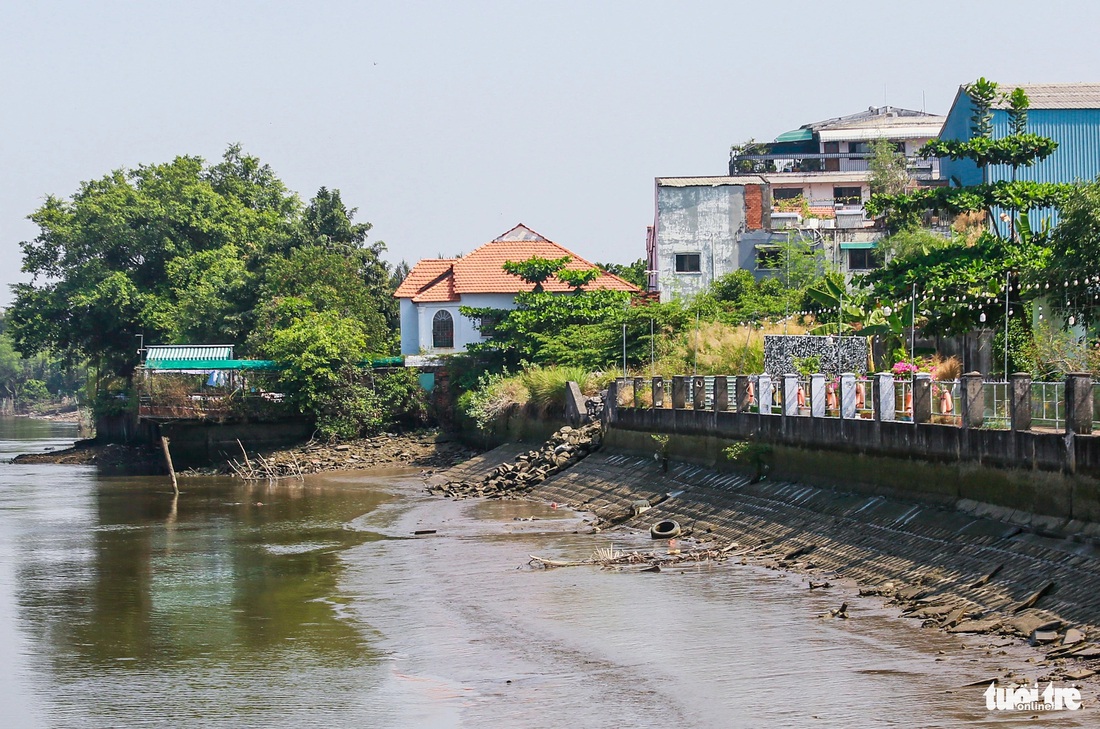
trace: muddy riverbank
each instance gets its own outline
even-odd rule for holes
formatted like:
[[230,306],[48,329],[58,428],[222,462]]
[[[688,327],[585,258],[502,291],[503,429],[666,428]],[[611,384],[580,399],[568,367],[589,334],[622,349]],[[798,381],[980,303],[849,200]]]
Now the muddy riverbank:
[[[1009,645],[1024,647],[1027,657],[982,680],[1083,682],[1090,699],[1100,699],[1096,677],[1100,664],[1100,550],[1090,537],[1047,534],[975,513],[968,514],[927,505],[767,479],[753,484],[749,475],[720,473],[691,465],[672,463],[666,472],[657,461],[603,451],[595,453],[523,493],[526,497],[591,511],[598,516],[593,532],[610,526],[645,533],[657,521],[674,520],[700,545],[737,543],[741,562],[804,576],[808,587],[826,592],[848,584],[854,601],[885,604],[926,631],[977,636],[983,650],[1002,650]],[[429,485],[474,481],[494,473],[529,447],[506,445],[432,478]]]
[[[434,469],[453,466],[470,458],[476,452],[437,430],[428,429],[400,434],[384,433],[375,437],[332,443],[312,441],[285,449],[250,451],[246,454],[238,454],[234,460],[239,468],[247,462],[256,477],[281,477],[349,470],[359,470],[406,466]],[[167,472],[163,452],[158,448],[97,443],[93,440],[83,440],[66,449],[17,455],[12,462],[22,464],[94,465],[113,471],[127,471],[146,474]],[[229,461],[194,470],[193,474],[224,475],[235,473],[235,466]]]

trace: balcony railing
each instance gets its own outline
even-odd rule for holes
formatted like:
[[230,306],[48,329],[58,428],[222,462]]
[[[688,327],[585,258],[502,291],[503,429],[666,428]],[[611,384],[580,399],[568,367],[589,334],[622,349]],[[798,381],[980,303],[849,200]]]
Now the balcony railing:
[[[865,172],[869,170],[869,163],[873,155],[868,153],[809,153],[794,155],[788,154],[739,155],[731,156],[729,170],[731,176],[758,174],[762,172],[811,174],[837,172]],[[918,180],[930,180],[939,178],[939,162],[937,158],[926,159],[918,157],[906,157],[907,169],[911,178]]]

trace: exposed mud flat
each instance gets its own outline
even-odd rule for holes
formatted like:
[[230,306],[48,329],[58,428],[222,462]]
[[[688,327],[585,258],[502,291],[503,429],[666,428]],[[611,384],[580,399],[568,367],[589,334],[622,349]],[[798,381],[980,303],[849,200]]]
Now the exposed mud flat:
[[[666,473],[658,463],[642,458],[599,452],[526,491],[525,496],[595,512],[594,532],[610,527],[647,530],[658,520],[677,519],[689,540],[722,545],[737,543],[742,562],[804,576],[809,589],[837,592],[837,606],[844,600],[884,604],[928,630],[975,636],[975,646],[992,653],[1024,650],[988,680],[1080,682],[1092,703],[1099,699],[1100,641],[1100,550],[1090,538],[1045,534],[991,518],[925,505],[786,482],[752,482],[748,475],[721,473],[685,464],[672,464]],[[435,479],[471,481],[486,475],[524,449],[505,445]]]
[[[436,430],[432,429],[398,434],[384,433],[374,437],[333,443],[313,441],[289,448],[274,450],[248,451],[247,459],[256,476],[276,478],[337,471],[409,466],[432,469],[452,466],[467,460],[476,452]],[[168,473],[161,447],[96,443],[95,439],[78,441],[70,448],[18,455],[13,459],[13,463],[38,464],[94,465],[108,471],[131,471],[137,473]],[[227,462],[200,469],[194,469],[192,473],[204,475],[227,475],[235,472],[231,464]],[[244,464],[246,457],[242,454],[236,458],[239,466]]]

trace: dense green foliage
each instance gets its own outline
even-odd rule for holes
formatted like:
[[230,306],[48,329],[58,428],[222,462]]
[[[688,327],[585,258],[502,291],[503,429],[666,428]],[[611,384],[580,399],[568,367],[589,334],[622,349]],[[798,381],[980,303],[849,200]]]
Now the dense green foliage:
[[338,191],[322,187],[306,206],[284,186],[270,167],[232,145],[218,163],[208,165],[199,157],[181,156],[170,162],[117,171],[83,184],[71,198],[50,197],[30,217],[40,228],[35,239],[23,243],[23,270],[33,276],[31,283],[17,285],[9,319],[11,338],[18,351],[50,353],[73,366],[88,361],[121,390],[140,360],[139,343],[220,343],[237,345],[237,354],[281,360],[288,394],[330,434],[374,428],[381,419],[374,392],[360,383],[359,364],[368,357],[396,351],[398,307],[391,294],[408,268],[392,269],[380,258],[385,244],[365,242],[371,224],[353,221],[357,210],[345,206]]
[[629,264],[603,263],[596,264],[600,269],[617,276],[636,286],[643,291],[647,289],[648,284],[646,272],[646,260],[640,258]]
[[1034,134],[1026,133],[1015,133],[1011,136],[995,139],[984,137],[975,137],[969,140],[948,140],[932,139],[920,149],[920,156],[973,160],[981,166],[990,165],[1029,166],[1050,156],[1059,146],[1054,140]]
[[533,291],[538,293],[543,291],[543,283],[563,270],[571,259],[568,255],[557,259],[547,259],[534,256],[524,261],[507,261],[502,265],[505,271],[521,278],[526,282],[534,285]]
[[522,361],[539,363],[599,367],[617,359],[615,345],[619,340],[617,323],[624,320],[623,312],[630,306],[630,294],[601,289],[565,295],[543,292],[520,293],[515,297],[515,309],[507,310],[462,307],[462,314],[477,319],[488,317],[495,321],[487,342],[469,347],[471,351],[491,355],[503,366],[516,367]]
[[1095,324],[1100,313],[1100,181],[1075,187],[1061,207],[1061,220],[1051,233],[1049,246],[1041,267],[1030,277],[1047,298],[1052,309],[1066,319],[1073,318]]
[[42,352],[25,357],[19,352],[7,330],[7,316],[0,311],[0,398],[6,399],[19,412],[37,404],[61,399],[78,397],[85,386],[85,371],[81,368],[69,368],[59,359]]
[[[981,78],[964,87],[974,109],[971,119],[971,138],[966,140],[932,139],[920,149],[921,156],[972,160],[981,168],[991,165],[1007,165],[1013,168],[1012,180],[961,188],[955,187],[924,188],[908,193],[873,193],[866,206],[870,214],[885,217],[888,227],[895,231],[919,226],[919,214],[929,209],[955,213],[999,208],[1011,211],[1013,218],[1018,212],[1058,206],[1072,189],[1071,185],[1015,180],[1015,170],[1022,166],[1030,166],[1054,153],[1058,146],[1055,140],[1026,132],[1028,101],[1025,91],[1018,88],[1007,94],[1002,94],[994,82]],[[996,139],[992,137],[992,107],[1000,99],[1009,105],[1010,135]]]

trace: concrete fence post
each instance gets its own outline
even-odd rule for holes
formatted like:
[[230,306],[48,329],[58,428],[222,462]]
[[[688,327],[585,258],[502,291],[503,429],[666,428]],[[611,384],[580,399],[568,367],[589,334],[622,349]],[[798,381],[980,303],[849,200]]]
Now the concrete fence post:
[[645,380],[641,377],[637,377],[633,379],[633,407],[640,408],[642,404],[645,386]]
[[705,388],[705,378],[702,376],[694,376],[692,379],[692,389],[693,409],[698,410],[704,410],[706,393]]
[[618,408],[618,380],[614,380],[608,384],[606,399],[604,405],[604,416],[606,424],[612,424],[615,422]]
[[783,414],[787,416],[799,416],[798,398],[797,395],[799,383],[797,374],[791,374],[789,373],[782,376],[782,402]]
[[1090,434],[1092,430],[1093,408],[1093,385],[1091,373],[1067,373],[1065,383],[1065,404],[1066,432],[1077,434]]
[[974,371],[960,376],[962,406],[961,411],[961,424],[963,428],[980,428],[984,421],[984,383],[982,373]]
[[913,393],[913,423],[918,424],[925,424],[931,422],[932,405],[931,375],[927,373],[915,373],[912,383]]
[[658,409],[664,409],[664,378],[659,376],[652,377],[652,407]]
[[728,381],[727,376],[714,376],[714,383],[713,408],[716,411],[727,411],[729,407]]
[[772,388],[772,381],[770,375],[766,374],[759,375],[757,383],[756,392],[759,413],[768,415],[772,414],[773,393]]
[[894,378],[892,372],[877,373],[874,378],[873,407],[874,419],[881,422],[892,422],[896,420],[896,399]]
[[841,418],[846,419],[853,419],[857,417],[856,389],[856,379],[854,373],[842,373],[840,379]]
[[811,417],[818,418],[824,418],[826,414],[826,378],[824,374],[812,374],[810,380],[810,403]]
[[1031,429],[1032,417],[1032,378],[1030,373],[1015,373],[1010,377],[1009,394],[1009,414],[1011,431],[1027,431]]
[[750,380],[748,376],[740,375],[735,377],[735,410],[738,412],[747,412],[753,403],[754,393],[750,397]]
[[686,377],[682,376],[674,376],[672,379],[672,386],[671,401],[673,409],[684,409],[686,406]]

